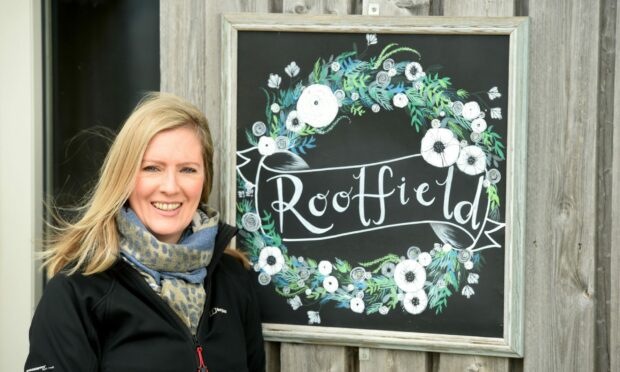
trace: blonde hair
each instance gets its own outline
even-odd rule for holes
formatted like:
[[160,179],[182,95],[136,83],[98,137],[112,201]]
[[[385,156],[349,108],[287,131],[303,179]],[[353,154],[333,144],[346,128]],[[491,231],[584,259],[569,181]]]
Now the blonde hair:
[[[70,274],[80,271],[85,275],[101,272],[112,266],[118,257],[119,245],[115,217],[134,189],[135,179],[147,147],[152,138],[160,132],[184,126],[189,126],[194,128],[202,144],[205,173],[205,180],[202,192],[201,202],[206,203],[212,188],[213,176],[213,144],[206,117],[198,108],[182,99],[171,94],[152,92],[144,97],[128,118],[112,144],[101,168],[98,181],[82,206],[75,208],[80,214],[76,222],[67,222],[56,213],[52,213],[56,222],[52,227],[53,234],[47,245],[47,249],[42,255],[50,277],[64,269]],[[232,253],[239,258],[238,254]]]

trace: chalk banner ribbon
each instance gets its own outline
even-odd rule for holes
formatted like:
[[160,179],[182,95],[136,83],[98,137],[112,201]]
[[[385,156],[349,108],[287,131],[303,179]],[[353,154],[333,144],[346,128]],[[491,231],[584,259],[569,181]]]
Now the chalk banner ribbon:
[[299,157],[293,153],[285,151],[266,157],[259,157],[255,147],[238,153],[240,161],[237,169],[238,173],[251,187],[248,191],[254,198],[254,204],[259,212],[268,212],[273,216],[278,230],[285,242],[315,241],[338,238],[395,227],[429,225],[442,242],[451,244],[454,248],[474,251],[502,247],[490,235],[506,225],[489,218],[489,201],[483,191],[484,175],[472,176],[464,174],[453,166],[443,168],[429,167],[418,153],[392,159],[364,164],[318,168],[311,168]]

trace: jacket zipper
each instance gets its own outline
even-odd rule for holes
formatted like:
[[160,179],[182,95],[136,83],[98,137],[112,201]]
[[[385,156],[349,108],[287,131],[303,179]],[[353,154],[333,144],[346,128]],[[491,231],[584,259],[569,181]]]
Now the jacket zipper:
[[197,372],[208,372],[208,369],[205,364],[204,361],[202,353],[203,349],[194,337],[194,341],[196,345],[196,350],[199,362],[199,366],[198,367]]

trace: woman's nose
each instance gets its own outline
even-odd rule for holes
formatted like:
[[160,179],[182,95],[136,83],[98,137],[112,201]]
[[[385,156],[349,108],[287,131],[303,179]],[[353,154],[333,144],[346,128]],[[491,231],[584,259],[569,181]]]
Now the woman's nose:
[[179,187],[176,173],[173,171],[169,171],[165,173],[160,187],[162,192],[169,193],[176,193],[179,189]]

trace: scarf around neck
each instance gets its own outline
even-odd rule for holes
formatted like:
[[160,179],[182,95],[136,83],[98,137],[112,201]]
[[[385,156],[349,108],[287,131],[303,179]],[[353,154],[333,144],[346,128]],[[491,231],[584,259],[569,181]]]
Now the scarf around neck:
[[215,239],[218,229],[219,213],[203,204],[196,212],[189,227],[183,234],[179,242],[175,244],[160,242],[147,230],[134,211],[128,207],[121,208],[116,218],[116,222],[120,237],[120,248],[121,256],[140,272],[150,286],[174,311],[188,327],[192,334],[196,334],[198,323],[203,311],[206,297],[203,283],[207,273],[207,268],[213,255]]

